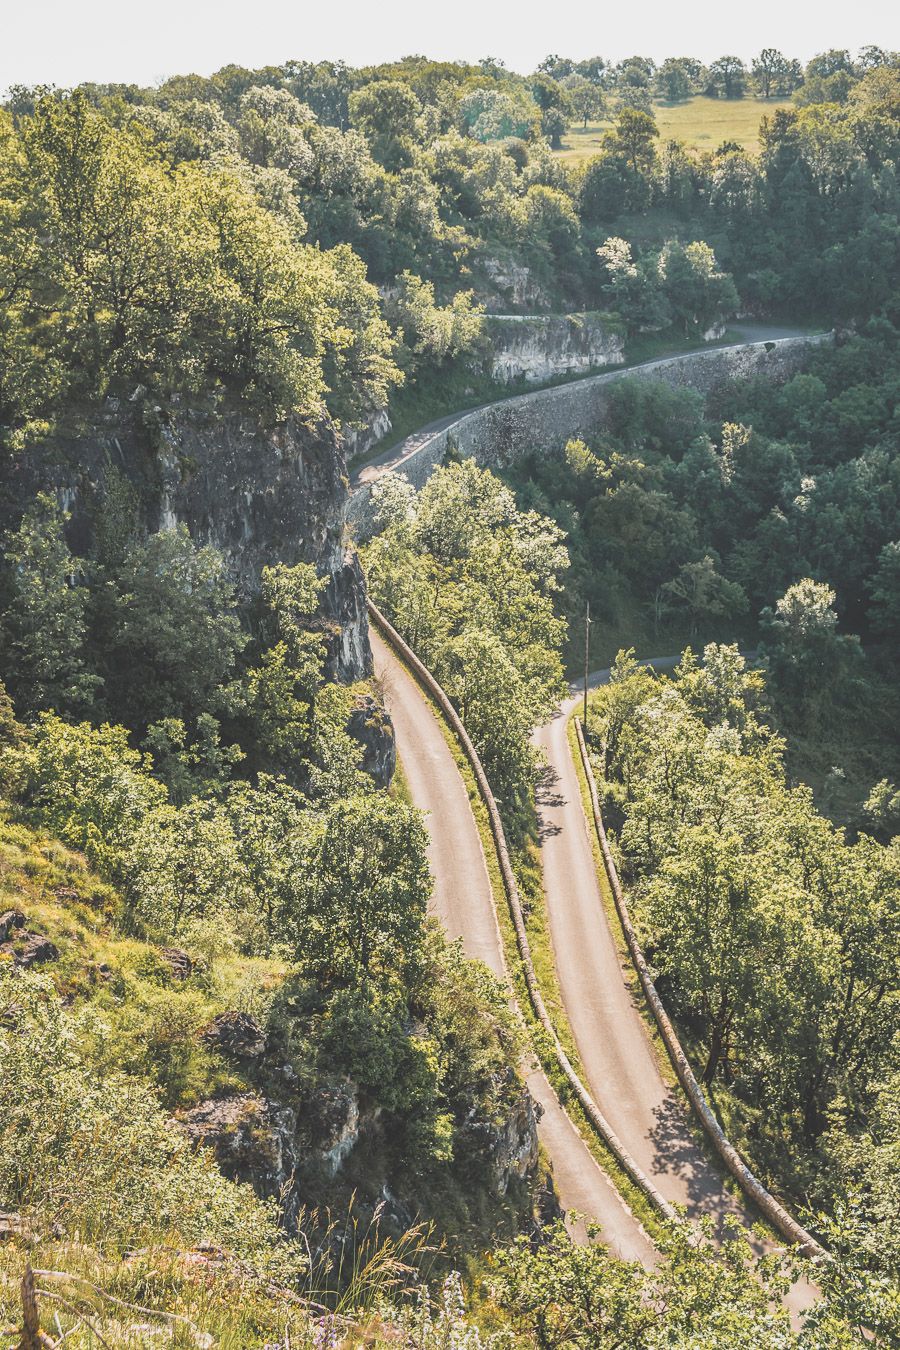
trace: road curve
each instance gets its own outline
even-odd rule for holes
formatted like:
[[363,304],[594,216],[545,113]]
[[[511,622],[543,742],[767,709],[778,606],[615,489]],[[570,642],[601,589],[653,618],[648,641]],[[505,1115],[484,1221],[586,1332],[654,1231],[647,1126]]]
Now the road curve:
[[[539,844],[551,939],[562,999],[589,1087],[598,1105],[630,1153],[669,1202],[685,1207],[690,1218],[710,1215],[721,1232],[725,1216],[734,1215],[746,1226],[761,1220],[753,1207],[728,1189],[722,1168],[703,1145],[679,1086],[667,1083],[641,1012],[642,994],[630,981],[631,967],[627,955],[620,955],[600,889],[598,870],[567,730],[570,715],[581,702],[582,690],[575,686],[549,722],[535,732],[534,741],[547,758],[547,769],[537,794]],[[816,1300],[819,1291],[803,1277],[789,1288],[784,1299],[796,1330],[801,1324],[800,1315]],[[644,663],[661,670],[676,666],[678,656],[650,658]],[[601,670],[588,677],[591,688],[608,681],[609,670]],[[753,1241],[758,1252],[781,1244]]]
[[[574,693],[534,738],[547,757],[548,773],[538,797],[539,836],[551,934],[562,997],[592,1095],[629,1152],[666,1198],[692,1215],[708,1214],[719,1221],[731,1213],[747,1225],[759,1217],[727,1189],[723,1173],[698,1141],[680,1092],[666,1082],[616,945],[602,900],[593,851],[566,732],[567,718],[580,697]],[[429,703],[393,654],[373,631],[374,668],[384,683],[385,701],[394,721],[399,751],[415,804],[428,813],[431,864],[435,875],[433,906],[451,936],[462,938],[466,954],[484,960],[497,974],[504,974],[503,954],[480,840],[463,783]],[[527,1081],[545,1111],[539,1132],[553,1163],[555,1183],[563,1206],[580,1211],[600,1223],[605,1241],[616,1254],[651,1266],[659,1257],[561,1108],[545,1076],[537,1069]],[[354,487],[398,469],[433,435],[473,410],[467,409],[435,421],[374,458],[352,476]],[[746,324],[739,330],[744,345],[802,335],[795,329]],[[799,1280],[784,1299],[794,1318],[815,1299],[815,1289]],[[678,658],[660,658],[653,665],[672,666]],[[603,682],[609,672],[592,675],[591,684]]]
[[[425,812],[429,835],[429,859],[434,877],[432,908],[452,939],[461,938],[466,955],[483,961],[499,978],[508,979],[483,848],[464,783],[437,718],[423,692],[375,630],[370,632],[376,674],[395,729],[398,752],[414,804]],[[584,1141],[563,1110],[542,1070],[533,1066],[527,1075],[528,1086],[543,1112],[539,1127],[540,1138],[552,1163],[554,1183],[563,1209],[578,1211],[601,1226],[603,1241],[619,1257],[652,1267],[658,1258],[654,1247],[588,1149]]]
[[562,998],[591,1093],[632,1156],[670,1202],[685,1207],[692,1217],[710,1213],[718,1220],[731,1213],[750,1223],[754,1218],[727,1190],[722,1173],[706,1153],[695,1132],[679,1089],[666,1082],[639,1007],[640,993],[631,991],[628,958],[620,955],[602,899],[595,858],[567,733],[568,717],[581,695],[572,695],[534,738],[546,757],[547,769],[537,795],[539,842],[551,937]]

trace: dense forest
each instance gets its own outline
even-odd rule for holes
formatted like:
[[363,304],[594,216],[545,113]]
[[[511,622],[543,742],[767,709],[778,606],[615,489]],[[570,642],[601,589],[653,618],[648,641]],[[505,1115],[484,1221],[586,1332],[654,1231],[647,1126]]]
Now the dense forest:
[[734,635],[761,653],[781,727],[792,734],[787,757],[793,771],[814,785],[822,809],[887,840],[897,829],[895,781],[900,773],[896,738],[883,731],[897,722],[898,574],[896,537],[900,512],[896,419],[898,380],[897,330],[888,322],[875,318],[841,346],[816,354],[804,370],[775,389],[765,378],[721,385],[707,401],[694,391],[622,380],[610,389],[608,425],[593,446],[572,440],[560,457],[531,456],[508,474],[522,505],[550,514],[565,533],[571,562],[563,607],[574,618],[589,601],[595,621],[594,637],[611,656],[622,641],[654,651],[671,650],[678,641]]
[[[900,69],[896,54],[872,46],[798,62],[768,47],[753,62],[548,57],[534,73],[414,57],[367,69],[305,61],[134,85],[10,89],[0,115],[0,1310],[18,1336],[23,1255],[34,1265],[46,1328],[22,1345],[135,1346],[158,1334],[195,1346],[618,1347],[826,1350],[898,1343],[898,1045],[900,475],[897,428]],[[530,737],[562,699],[590,602],[595,664],[615,664],[587,725],[613,841],[658,980],[723,1122],[754,1165],[832,1252],[824,1266],[752,1247],[739,1226],[718,1245],[683,1219],[653,1227],[661,1260],[652,1271],[568,1239],[522,1073],[530,1036],[501,983],[430,918],[429,824],[413,804],[364,636],[368,592],[445,687],[483,759],[535,923],[543,910],[534,799],[542,768]],[[392,473],[376,489],[377,530],[359,551],[344,530],[348,444],[385,414],[401,427],[490,394],[487,315],[598,311],[632,360],[713,341],[738,316],[837,330],[786,383],[734,379],[708,393],[618,380],[603,429],[493,472],[451,455],[419,492]],[[732,141],[700,151],[660,137],[653,111],[663,102],[762,99],[758,153]],[[599,154],[571,165],[558,152],[567,126],[604,125]],[[291,472],[309,513],[286,507],[291,549],[266,535]],[[793,1325],[780,1297],[802,1268],[820,1296]],[[633,649],[682,653],[671,680],[636,666]],[[208,471],[221,492],[182,512],[183,495]],[[228,482],[241,436],[251,468]]]
[[[848,322],[892,305],[883,280],[895,272],[897,250],[897,74],[891,55],[869,48],[856,63],[839,51],[810,63],[793,111],[780,108],[764,121],[757,158],[730,143],[696,154],[660,139],[648,100],[656,73],[636,60],[610,70],[599,59],[558,78],[541,71],[528,81],[491,62],[470,68],[415,59],[368,71],[298,63],[253,72],[233,66],[208,79],[180,76],[155,89],[86,86],[73,93],[14,89],[2,117],[0,288],[3,304],[0,426],[11,450],[53,425],[61,411],[140,384],[148,410],[172,394],[238,398],[270,418],[323,406],[346,423],[381,405],[402,374],[421,383],[438,367],[473,350],[479,336],[477,301],[516,277],[530,308],[614,308],[632,330],[701,325],[735,308],[734,292],[718,269],[732,275],[743,310]],[[547,144],[571,111],[573,74],[609,105],[611,121],[602,153],[572,172]]]

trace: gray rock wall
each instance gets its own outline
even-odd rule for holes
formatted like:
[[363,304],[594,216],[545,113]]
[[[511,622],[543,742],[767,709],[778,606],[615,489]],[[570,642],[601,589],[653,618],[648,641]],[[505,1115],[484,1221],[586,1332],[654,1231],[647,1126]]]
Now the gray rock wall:
[[[421,488],[450,449],[485,466],[502,466],[525,454],[537,452],[557,453],[571,437],[592,438],[606,423],[609,384],[619,379],[661,380],[675,387],[691,387],[704,395],[728,379],[762,375],[782,382],[804,367],[812,350],[833,340],[829,334],[713,349],[663,359],[500,401],[462,415],[455,422],[424,440],[402,465],[402,471],[416,488]],[[351,495],[347,518],[359,538],[367,538],[373,526],[372,485],[383,472],[390,471],[390,464],[371,470]],[[396,450],[398,458],[405,452],[402,444]]]
[[476,299],[485,304],[489,312],[502,313],[512,310],[526,314],[552,311],[554,298],[547,289],[532,273],[531,269],[511,254],[504,253],[493,257],[482,258],[476,265],[476,274],[474,279]]
[[[487,315],[486,320],[487,352],[473,363],[472,370],[493,379],[500,386],[524,379],[535,384],[547,382],[561,376],[583,373],[624,362],[624,338],[608,320],[596,313],[577,313],[568,315]],[[346,458],[350,462],[371,452],[391,432],[392,424],[387,407],[372,411],[364,423],[346,428],[342,433]]]
[[392,422],[387,408],[381,408],[372,411],[366,421],[360,425],[347,428],[342,434],[347,460],[351,461],[358,456],[365,455],[392,430]]
[[238,587],[246,595],[256,590],[263,565],[312,563],[327,583],[323,598],[323,616],[329,623],[328,675],[353,680],[371,672],[364,582],[356,557],[344,538],[347,485],[344,446],[328,418],[311,424],[294,419],[273,428],[262,428],[247,415],[180,409],[148,426],[137,411],[112,399],[88,429],[31,447],[0,476],[0,529],[16,521],[38,490],[53,490],[72,515],[70,532],[74,548],[84,552],[89,545],[94,512],[110,467],[124,474],[138,489],[147,525],[151,530],[185,524],[196,541],[214,544],[225,556]]
[[622,364],[624,360],[624,337],[599,315],[591,313],[565,315],[531,316],[487,316],[486,335],[490,344],[489,362],[492,376],[496,381],[509,383],[521,378],[534,382],[544,382],[562,375],[586,372],[599,367]]

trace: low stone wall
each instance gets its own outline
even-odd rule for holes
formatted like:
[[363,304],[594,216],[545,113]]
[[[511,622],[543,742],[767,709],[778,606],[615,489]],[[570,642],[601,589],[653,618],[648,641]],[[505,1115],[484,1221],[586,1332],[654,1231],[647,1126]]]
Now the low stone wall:
[[624,362],[624,335],[599,314],[587,312],[564,315],[529,316],[487,316],[485,330],[490,347],[487,363],[494,381],[510,383],[522,378],[535,383],[548,381],[563,375],[588,372],[601,367],[620,365]]
[[[705,394],[729,379],[761,375],[782,382],[804,367],[812,350],[833,340],[828,334],[719,348],[651,361],[628,369],[613,371],[492,403],[461,415],[448,426],[426,437],[418,436],[416,448],[400,464],[393,460],[381,469],[382,474],[394,468],[405,474],[414,486],[420,489],[451,448],[485,466],[502,466],[529,452],[557,453],[571,437],[590,439],[606,424],[609,384],[618,379],[660,380],[674,387],[688,387]],[[362,539],[369,534],[373,524],[370,490],[380,471],[370,468],[366,477],[352,493],[348,507],[348,522]],[[404,456],[403,444],[396,449],[396,460]]]

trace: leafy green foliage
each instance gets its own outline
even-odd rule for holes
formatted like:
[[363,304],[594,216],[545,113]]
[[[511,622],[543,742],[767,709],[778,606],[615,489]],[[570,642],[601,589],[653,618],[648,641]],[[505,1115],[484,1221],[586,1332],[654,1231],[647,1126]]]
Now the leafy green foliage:
[[609,238],[597,251],[609,278],[604,288],[633,332],[648,326],[664,327],[675,324],[687,334],[698,331],[702,333],[733,313],[739,302],[732,278],[718,270],[713,250],[701,241],[684,245],[676,240],[668,240],[659,254],[646,252],[635,263],[629,244],[622,238]]
[[808,1153],[800,1178],[822,1163],[823,1137],[829,1125],[851,1133],[855,1119],[865,1119],[882,1078],[891,1071],[897,1011],[898,855],[863,834],[854,844],[815,812],[808,788],[787,785],[781,743],[760,719],[761,678],[748,672],[736,648],[707,647],[702,669],[688,650],[672,682],[654,683],[624,664],[615,683],[599,697],[601,720],[609,697],[614,737],[607,742],[606,759],[626,874],[634,885],[637,912],[655,965],[705,1059],[704,1078],[728,1085],[771,1166],[785,1166],[784,1149],[794,1146]]
[[822,704],[840,693],[839,686],[850,679],[853,669],[861,659],[858,639],[837,632],[837,615],[834,608],[835,592],[825,584],[805,578],[790,587],[778,601],[774,610],[764,609],[760,618],[764,642],[760,653],[767,659],[773,683],[783,701],[813,722],[821,712]]
[[20,697],[22,711],[33,712],[57,706],[82,707],[89,702],[100,681],[86,670],[84,660],[86,588],[72,583],[81,571],[63,536],[66,518],[50,495],[41,493],[16,530],[4,538],[4,553],[9,571],[9,603],[0,620],[8,646],[6,678]]
[[494,475],[468,460],[437,470],[417,496],[403,478],[387,476],[376,490],[381,531],[366,548],[364,560],[373,596],[451,695],[482,757],[491,782],[511,821],[528,790],[534,768],[528,741],[533,724],[549,714],[562,687],[562,671],[558,653],[565,627],[554,612],[553,599],[567,560],[560,531],[535,512],[519,512],[511,494]]
[[551,1229],[542,1243],[532,1246],[524,1238],[496,1254],[492,1282],[497,1299],[527,1343],[549,1350],[568,1345],[583,1350],[613,1350],[624,1345],[637,1350],[685,1350],[700,1343],[732,1350],[750,1350],[763,1344],[786,1348],[806,1344],[793,1336],[785,1309],[772,1306],[773,1295],[783,1288],[781,1273],[768,1261],[755,1261],[747,1238],[732,1231],[724,1243],[720,1260],[714,1262],[688,1226],[672,1225],[667,1232],[665,1261],[649,1273],[638,1264],[618,1261],[600,1246],[574,1246],[561,1224]]
[[[144,725],[170,715],[192,719],[209,707],[213,691],[221,684],[245,642],[234,604],[234,595],[221,553],[209,546],[196,548],[183,524],[172,531],[161,531],[130,549],[112,583],[115,590],[114,609],[104,655],[107,688],[113,713]],[[135,670],[142,673],[137,689],[133,677]]]
[[471,292],[458,292],[448,306],[441,307],[436,304],[434,286],[407,271],[398,278],[398,294],[390,303],[389,310],[402,334],[412,367],[424,361],[436,366],[465,354],[471,354],[479,348],[483,329],[483,308],[474,303]]
[[[235,169],[209,169],[184,161],[174,171],[152,147],[140,126],[117,127],[93,108],[83,91],[69,96],[44,96],[18,128],[4,120],[0,174],[9,232],[4,235],[0,271],[8,276],[3,329],[9,370],[2,398],[6,442],[15,449],[29,430],[50,423],[66,400],[87,400],[141,384],[161,394],[210,392],[216,385],[256,404],[270,419],[320,410],[326,391],[324,363],[331,362],[349,379],[358,379],[360,405],[383,396],[394,378],[387,327],[378,314],[377,296],[347,249],[330,254],[297,243],[285,221],[263,207]],[[33,368],[36,352],[52,375],[39,382]]]
[[427,835],[417,811],[382,795],[334,803],[307,860],[308,889],[297,927],[302,959],[329,979],[365,980],[403,966],[404,959],[413,961],[421,943],[430,878],[426,857]]
[[117,1249],[155,1230],[179,1232],[185,1242],[218,1241],[282,1280],[303,1267],[299,1252],[280,1237],[274,1207],[264,1206],[249,1190],[224,1180],[209,1155],[194,1152],[139,1079],[119,1075],[97,1078],[77,1047],[85,1035],[84,1014],[64,1010],[46,977],[27,974],[16,977],[0,972],[0,1005],[4,1012],[0,1036],[4,1065],[0,1099],[0,1187],[4,1208],[39,1206],[44,1215]]
[[0,616],[0,629],[10,650],[9,681],[16,706],[26,715],[51,707],[60,717],[89,717],[97,724],[127,725],[178,806],[193,796],[219,794],[236,772],[286,775],[292,783],[323,799],[366,790],[370,780],[360,770],[361,747],[346,730],[355,698],[352,689],[323,682],[328,636],[320,611],[324,583],[310,564],[263,568],[259,601],[239,603],[222,555],[213,546],[194,544],[184,526],[148,535],[141,529],[132,492],[120,476],[111,472],[98,510],[96,538],[90,557],[75,558],[64,539],[65,518],[49,496],[41,495],[6,541],[5,572],[0,566],[0,582],[10,601]]

